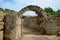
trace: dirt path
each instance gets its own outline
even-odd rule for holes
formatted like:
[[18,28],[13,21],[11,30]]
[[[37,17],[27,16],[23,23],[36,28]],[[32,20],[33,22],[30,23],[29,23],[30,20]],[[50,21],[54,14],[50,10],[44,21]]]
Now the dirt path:
[[58,40],[56,36],[50,36],[42,35],[38,35],[28,34],[24,34],[23,36],[23,40]]
[[[58,37],[54,35],[50,36],[44,35],[40,35],[38,31],[34,30],[31,28],[27,27],[23,27],[23,40],[58,40]],[[60,40],[60,39],[59,38],[59,40]]]

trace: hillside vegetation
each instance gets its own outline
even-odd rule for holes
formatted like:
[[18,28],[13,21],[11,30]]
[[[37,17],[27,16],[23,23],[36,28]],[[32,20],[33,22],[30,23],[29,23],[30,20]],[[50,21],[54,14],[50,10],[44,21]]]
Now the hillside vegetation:
[[60,14],[60,9],[56,11],[49,7],[45,7],[44,10],[45,11],[49,14],[53,15],[54,14]]

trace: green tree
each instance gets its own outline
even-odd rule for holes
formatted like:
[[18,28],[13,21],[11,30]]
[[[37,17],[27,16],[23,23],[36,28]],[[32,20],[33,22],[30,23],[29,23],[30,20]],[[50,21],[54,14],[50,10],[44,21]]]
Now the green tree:
[[0,8],[0,11],[3,11],[3,8]]
[[14,10],[6,9],[5,10],[6,13],[11,12],[16,12]]
[[57,10],[57,12],[60,12],[60,10]]
[[22,16],[22,19],[25,19],[26,17],[27,16]]
[[55,13],[60,14],[60,10],[56,10],[58,11]]
[[49,7],[45,7],[45,9],[44,10],[48,13],[54,12],[54,10],[53,9]]

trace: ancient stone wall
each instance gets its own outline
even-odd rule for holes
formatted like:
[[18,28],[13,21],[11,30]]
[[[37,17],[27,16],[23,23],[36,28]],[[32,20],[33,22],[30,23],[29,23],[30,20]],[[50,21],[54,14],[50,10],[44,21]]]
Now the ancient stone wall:
[[[44,27],[43,26],[45,25],[40,23],[42,22],[41,19],[37,16],[32,16],[28,17],[25,17],[27,18],[23,21],[22,26],[23,24],[23,30],[25,26],[25,28],[29,27],[30,30],[30,28],[36,30],[35,33],[36,31],[40,34],[43,34],[44,32]],[[25,31],[24,29],[23,32]],[[27,31],[26,33],[28,33]],[[32,31],[33,31],[33,30],[32,29]],[[30,33],[31,33],[31,32],[30,31]],[[37,33],[36,32],[36,34],[37,34]]]
[[21,32],[22,34],[21,29],[21,17],[19,13],[15,12],[10,12],[6,14],[4,14],[1,10],[0,12],[0,40],[19,40],[21,37]]
[[5,25],[4,36],[4,40],[19,40],[19,39],[21,36],[21,20],[20,15],[14,12],[10,12],[10,13],[5,15],[5,19],[4,23],[5,21]]
[[[47,23],[47,25],[44,24],[44,28],[42,23],[42,26],[41,25],[39,21],[40,21],[40,18],[38,18],[37,16],[29,17],[26,18],[26,20],[23,21],[23,27],[30,27],[30,28],[36,29],[37,31],[39,31],[39,34],[41,31],[43,33],[45,32],[46,35],[60,35],[60,15],[55,14],[55,15],[49,15],[48,18],[47,18],[48,22],[46,22]],[[40,27],[42,27],[40,28]],[[39,23],[38,22],[39,22]],[[39,24],[39,25],[38,24]],[[40,25],[40,26],[39,25]],[[42,30],[41,29],[42,29]],[[39,30],[40,30],[40,31]]]
[[60,30],[60,15],[58,14],[54,14],[56,15],[49,15],[48,19],[47,17],[48,21],[47,26],[45,29],[46,29],[46,33],[50,35],[51,33],[51,35],[54,34],[56,35],[59,34]]

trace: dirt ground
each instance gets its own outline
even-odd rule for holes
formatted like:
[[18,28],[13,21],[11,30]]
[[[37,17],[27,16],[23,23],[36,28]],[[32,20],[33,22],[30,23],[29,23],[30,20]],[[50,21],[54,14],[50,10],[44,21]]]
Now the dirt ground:
[[23,36],[23,40],[60,40],[60,37],[58,37],[54,35],[50,36],[44,35],[38,35],[28,34],[24,34]]

